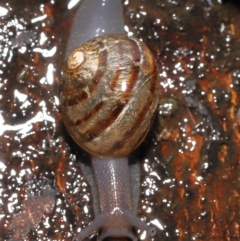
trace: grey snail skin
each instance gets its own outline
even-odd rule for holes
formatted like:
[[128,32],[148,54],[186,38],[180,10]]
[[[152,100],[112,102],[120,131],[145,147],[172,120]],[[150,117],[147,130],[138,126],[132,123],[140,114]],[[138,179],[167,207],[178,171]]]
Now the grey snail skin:
[[100,214],[89,225],[73,238],[73,240],[82,240],[95,232],[99,232],[98,241],[108,237],[116,238],[127,237],[134,241],[138,239],[134,233],[133,228],[145,230],[149,236],[155,236],[156,230],[139,219],[132,210],[131,193],[128,160],[128,155],[140,145],[149,130],[154,118],[159,98],[159,85],[157,68],[154,57],[144,43],[132,37],[122,34],[113,35],[103,35],[94,38],[72,51],[63,68],[60,99],[63,122],[71,136],[80,147],[91,154],[93,171],[97,186],[100,204]]
[[103,34],[114,34],[125,33],[124,26],[123,10],[122,5],[122,0],[81,0],[78,8],[74,17],[71,27],[70,35],[67,42],[66,51],[66,56],[68,56],[74,48],[84,43],[88,40],[98,35]]

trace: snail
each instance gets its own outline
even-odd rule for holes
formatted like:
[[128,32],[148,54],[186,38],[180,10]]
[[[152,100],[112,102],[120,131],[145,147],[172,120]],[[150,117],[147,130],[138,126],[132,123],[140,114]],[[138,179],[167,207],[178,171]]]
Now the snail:
[[115,34],[113,35],[103,35],[92,39],[72,51],[62,70],[62,85],[60,99],[63,122],[71,136],[80,147],[91,154],[92,165],[98,189],[101,213],[94,221],[73,238],[73,240],[82,240],[96,231],[100,231],[99,240],[109,237],[117,238],[122,237],[127,237],[134,241],[138,239],[132,230],[134,227],[146,231],[149,236],[154,236],[156,232],[154,228],[137,218],[131,208],[131,196],[128,165],[128,155],[140,145],[149,130],[155,116],[159,95],[159,87],[157,67],[153,56],[144,43],[133,37],[129,37],[124,34]]

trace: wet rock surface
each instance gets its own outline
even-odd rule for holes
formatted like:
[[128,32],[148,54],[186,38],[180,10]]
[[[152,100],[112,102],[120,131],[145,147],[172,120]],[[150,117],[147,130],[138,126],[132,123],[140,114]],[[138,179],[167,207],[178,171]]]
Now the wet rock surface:
[[[141,193],[138,208],[138,215],[156,226],[157,234],[152,240],[201,240],[234,241],[240,239],[240,185],[239,181],[240,165],[239,161],[240,149],[240,10],[239,4],[229,1],[173,1],[166,0],[156,1],[123,0],[125,21],[129,33],[143,40],[155,55],[159,67],[161,86],[159,112],[152,129],[141,147],[133,154],[134,158],[138,158],[141,166]],[[12,0],[0,4],[0,98],[0,240],[70,240],[83,227],[87,226],[94,218],[90,187],[80,168],[79,162],[88,162],[89,156],[77,147],[67,133],[63,125],[59,111],[59,98],[60,74],[64,59],[66,44],[71,28],[72,19],[79,5],[68,9],[68,1],[17,1]],[[139,240],[146,240],[143,232]]]

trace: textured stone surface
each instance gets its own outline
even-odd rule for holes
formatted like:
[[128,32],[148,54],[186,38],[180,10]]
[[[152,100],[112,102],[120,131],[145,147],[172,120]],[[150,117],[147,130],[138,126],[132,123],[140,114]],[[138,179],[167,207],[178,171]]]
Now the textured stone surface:
[[[157,235],[152,240],[173,240],[234,241],[240,239],[239,163],[240,149],[240,101],[239,97],[240,89],[240,7],[226,1],[222,4],[217,1],[176,1],[163,0],[147,1],[125,0],[123,3],[126,23],[130,32],[144,41],[155,54],[159,68],[161,80],[161,99],[158,118],[142,147],[133,155],[141,161],[141,192],[138,210],[139,215],[157,225]],[[11,0],[1,4],[0,39],[0,93],[1,97],[0,114],[0,240],[48,240],[71,240],[75,233],[80,231],[79,227],[85,227],[94,217],[89,185],[79,167],[79,161],[88,162],[89,156],[77,147],[68,135],[62,123],[59,111],[59,93],[60,73],[63,62],[65,48],[73,17],[78,5],[68,11],[67,2],[61,1],[23,1]],[[31,205],[36,201],[36,213],[30,210]],[[44,192],[46,185],[50,191],[48,196]],[[24,228],[21,223],[23,219],[27,221]],[[33,214],[33,218],[29,220],[29,214]]]

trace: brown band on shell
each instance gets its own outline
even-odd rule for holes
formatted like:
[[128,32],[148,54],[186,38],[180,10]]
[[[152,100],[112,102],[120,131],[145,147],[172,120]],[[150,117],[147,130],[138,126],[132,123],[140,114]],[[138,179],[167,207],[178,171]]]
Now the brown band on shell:
[[99,53],[99,64],[97,70],[97,71],[93,77],[91,82],[89,86],[89,92],[92,93],[93,93],[95,89],[99,83],[101,79],[104,74],[105,70],[107,66],[107,59],[108,53],[107,55],[107,50],[104,50]]
[[114,105],[114,109],[110,110],[103,120],[102,118],[99,122],[98,122],[90,129],[84,133],[84,138],[86,142],[90,141],[97,137],[116,121],[116,120],[121,112],[125,106],[125,104],[119,102]]
[[[119,42],[118,45],[118,50],[116,54],[118,54],[120,60],[123,59],[125,54],[129,54],[129,50],[131,55],[131,59],[129,61],[129,65],[131,66],[124,66],[124,68],[125,68],[129,67],[129,71],[130,71],[126,80],[125,79],[126,85],[126,90],[123,92],[126,94],[121,94],[122,98],[124,98],[124,95],[129,96],[137,80],[139,72],[139,68],[141,57],[141,52],[138,45],[137,44],[134,40],[128,38],[128,42],[124,43]],[[121,73],[124,71],[120,68],[123,66],[119,65],[119,67],[116,71],[115,75],[113,79],[110,83],[110,88],[113,92],[117,87],[118,89],[119,82],[121,79]]]
[[141,53],[139,47],[135,41],[131,39],[130,39],[129,43],[130,45],[132,60],[131,67],[131,71],[129,77],[126,82],[127,82],[127,87],[126,92],[130,93],[134,86],[137,81],[139,74],[140,63],[141,57]]
[[117,69],[114,77],[110,84],[110,87],[109,87],[111,91],[115,91],[114,90],[116,87],[118,83],[120,75],[121,75],[122,71],[121,69]]
[[82,123],[87,121],[94,117],[99,110],[104,106],[105,102],[103,101],[100,102],[87,114],[82,118],[77,119],[77,121],[73,124],[76,126],[82,124]]
[[66,98],[63,103],[63,106],[70,106],[68,107],[72,106],[71,107],[78,104],[82,101],[88,98],[88,94],[83,90],[81,91],[80,91],[76,93],[71,95],[70,98]]
[[[139,47],[134,40],[130,40],[132,41],[128,41],[129,46],[123,46],[120,42],[115,44],[117,49],[117,53],[119,54],[121,59],[121,54],[126,54],[125,48],[131,49],[130,73],[128,75],[130,79],[126,79],[127,85],[127,89],[116,96],[121,101],[114,106],[113,104],[113,109],[106,114],[106,115],[87,130],[84,135],[84,139],[89,142],[103,133],[109,126],[115,122],[121,112],[127,104],[133,93],[131,92],[135,85],[138,78],[141,55]],[[91,112],[87,115],[87,119],[94,118],[94,115],[101,109],[95,106]],[[86,119],[84,118],[77,120],[76,125],[77,125]],[[115,85],[119,84],[119,78],[115,78]],[[121,71],[118,72],[121,73]],[[124,99],[124,104],[123,102]]]
[[[126,140],[132,139],[130,138],[135,135],[136,135],[136,131],[140,128],[140,123],[143,123],[143,119],[147,120],[146,119],[146,115],[147,111],[149,108],[149,99],[148,101],[143,107],[136,117],[136,121],[133,124],[133,125],[129,127],[127,131],[126,131],[124,136],[119,140],[114,143],[113,144],[111,149],[109,150],[113,153],[119,152],[118,151],[118,149],[120,149],[124,147],[126,143],[125,139]],[[139,136],[139,142],[135,143],[136,147],[137,147],[140,141],[140,144],[142,140],[146,135],[146,133],[143,133],[142,136]]]

